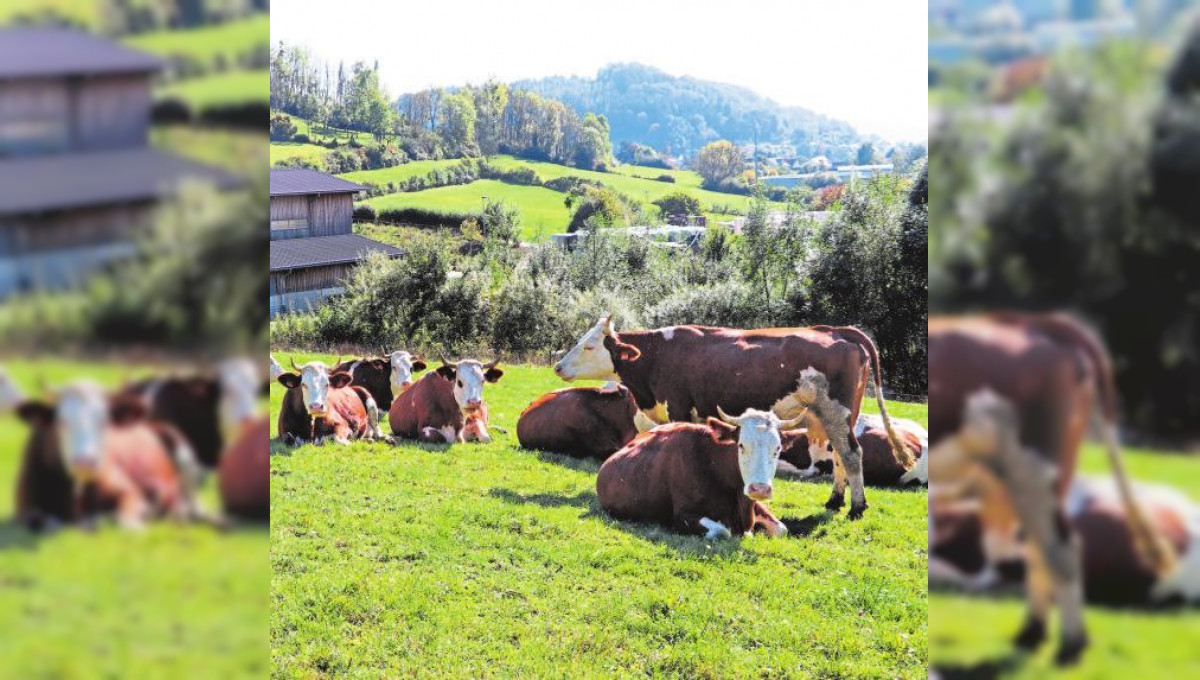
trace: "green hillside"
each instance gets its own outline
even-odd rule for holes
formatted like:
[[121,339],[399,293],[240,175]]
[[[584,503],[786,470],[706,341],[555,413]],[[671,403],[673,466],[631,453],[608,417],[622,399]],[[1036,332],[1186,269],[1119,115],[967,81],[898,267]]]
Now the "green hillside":
[[262,14],[231,22],[189,30],[175,31],[160,31],[133,36],[125,40],[126,45],[167,57],[184,57],[203,64],[212,64],[222,58],[231,63],[238,55],[262,45],[269,45],[270,25],[270,15]]
[[265,102],[268,98],[270,85],[269,74],[266,69],[250,71],[238,71],[225,73],[183,81],[166,86],[157,92],[160,97],[174,96],[185,100],[195,108],[205,108],[216,105],[261,101]]

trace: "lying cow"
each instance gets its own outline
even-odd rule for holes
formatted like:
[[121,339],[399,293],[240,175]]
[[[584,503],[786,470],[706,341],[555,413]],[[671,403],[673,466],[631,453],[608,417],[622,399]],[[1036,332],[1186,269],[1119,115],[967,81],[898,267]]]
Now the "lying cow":
[[111,396],[95,383],[81,380],[59,389],[54,403],[37,400],[24,401],[16,409],[18,416],[31,427],[17,481],[16,520],[35,530],[78,521],[90,524],[99,514],[115,512],[121,526],[139,529],[148,518],[166,516],[182,520],[196,515],[195,508],[190,508],[173,461],[175,449],[188,446],[176,431],[148,420],[145,404],[134,396],[119,393]]
[[594,458],[602,461],[633,440],[638,432],[634,420],[637,413],[637,406],[627,387],[615,384],[601,388],[592,387],[563,389],[541,396],[523,411],[517,423],[517,437],[522,447],[565,454],[569,456]]
[[6,414],[14,409],[25,400],[24,394],[19,386],[4,367],[0,365],[0,415]]
[[1057,602],[1062,616],[1062,635],[1055,661],[1065,665],[1077,661],[1088,644],[1083,617],[1083,576],[1077,537],[1063,515],[1062,500],[1074,475],[1079,450],[1099,392],[1105,444],[1139,554],[1151,571],[1163,578],[1174,569],[1175,553],[1135,500],[1124,467],[1116,432],[1116,395],[1110,361],[1100,342],[1079,323],[1063,315],[1028,315],[1013,313],[972,318],[932,319],[928,328],[931,501],[946,502],[960,495],[980,498],[984,533],[1000,538],[1020,531],[1026,538],[1028,612],[1015,644],[1024,649],[1036,649],[1046,638],[1046,618],[1051,604]]
[[222,455],[217,474],[219,494],[226,514],[244,519],[265,521],[270,519],[270,420],[264,416],[245,424],[241,433]]
[[[874,486],[893,486],[928,482],[928,466],[926,454],[928,450],[928,434],[921,425],[912,420],[895,418],[892,422],[910,454],[917,461],[911,469],[907,469],[904,462],[900,461],[893,452],[882,419],[876,414],[861,414],[855,426],[854,433],[862,449],[863,483]],[[834,460],[827,441],[813,437],[810,429],[809,435],[803,436],[791,447],[783,452],[782,459],[799,469],[801,478],[833,473]]]
[[[1064,514],[1081,539],[1084,591],[1088,603],[1110,605],[1152,605],[1176,601],[1200,602],[1200,506],[1172,488],[1135,483],[1135,493],[1148,518],[1169,541],[1178,559],[1174,571],[1160,576],[1142,560],[1135,545],[1129,516],[1111,479],[1081,478],[1074,480],[1065,497]],[[937,527],[931,533],[930,585],[947,585],[974,590],[985,590],[1003,586],[1025,570],[1024,550],[997,555],[985,544],[984,524],[977,505],[965,503],[948,504],[933,502],[930,508],[930,522]]]
[[658,523],[681,533],[703,535],[708,539],[745,535],[760,527],[772,536],[786,535],[787,529],[762,503],[773,496],[773,481],[781,451],[802,435],[802,431],[784,432],[800,421],[781,422],[773,413],[748,409],[741,417],[731,418],[718,409],[720,419],[709,418],[705,425],[675,423],[658,427],[641,435],[605,461],[600,468],[596,484],[598,499],[606,511],[616,519]]
[[882,375],[875,344],[857,328],[828,326],[751,330],[687,326],[617,333],[606,315],[553,368],[566,381],[581,379],[618,380],[630,389],[643,420],[638,429],[646,429],[647,423],[694,422],[716,415],[718,407],[738,414],[750,408],[771,411],[783,419],[806,415],[809,426],[814,420],[829,438],[842,465],[835,467],[833,491],[825,507],[836,510],[844,505],[847,484],[851,492],[850,520],[860,518],[867,507],[863,484],[860,447],[853,432],[872,367],[876,388],[876,397],[893,450],[907,468],[912,467],[911,454],[891,426],[882,395]]
[[443,365],[427,374],[395,399],[389,412],[389,420],[393,434],[398,437],[432,443],[449,443],[473,441],[488,443],[491,439],[488,429],[488,414],[483,395],[485,383],[496,383],[504,373],[497,367],[497,360],[486,365],[474,360],[450,361],[443,356]]
[[352,378],[348,373],[335,371],[320,361],[311,361],[299,367],[293,358],[292,363],[295,372],[284,373],[277,379],[286,389],[277,424],[278,435],[286,445],[298,445],[306,443],[321,444],[330,439],[339,444],[348,445],[351,439],[382,440],[386,439],[379,424],[380,413],[371,395],[362,387],[350,385]]
[[357,360],[342,362],[336,366],[335,370],[350,373],[353,379],[351,384],[363,387],[371,394],[382,413],[389,411],[394,398],[413,385],[413,374],[425,370],[426,364],[421,358],[404,351],[393,351],[382,357],[363,357]]

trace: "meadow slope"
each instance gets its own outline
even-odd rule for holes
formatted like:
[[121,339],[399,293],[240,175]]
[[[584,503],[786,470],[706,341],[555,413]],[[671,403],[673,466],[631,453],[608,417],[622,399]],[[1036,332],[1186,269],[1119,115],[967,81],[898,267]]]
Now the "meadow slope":
[[[924,491],[869,490],[870,510],[860,523],[823,511],[829,483],[780,482],[771,508],[794,529],[791,537],[777,541],[760,536],[716,543],[674,535],[655,527],[613,521],[598,507],[594,486],[596,464],[520,449],[515,440],[515,419],[532,399],[564,385],[546,367],[503,366],[505,377],[486,392],[493,425],[508,429],[489,445],[355,444],[349,447],[273,447],[271,637],[273,663],[277,677],[666,677],[699,678],[763,677],[917,678],[926,676],[926,507]],[[925,421],[925,406],[893,403],[894,414]],[[318,356],[275,354],[284,365]],[[284,389],[276,384],[270,397],[276,414]]]

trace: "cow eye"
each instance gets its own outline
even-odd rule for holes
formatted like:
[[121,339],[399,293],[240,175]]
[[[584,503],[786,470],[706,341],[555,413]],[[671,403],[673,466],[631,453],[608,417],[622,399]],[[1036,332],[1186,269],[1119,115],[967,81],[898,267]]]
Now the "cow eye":
[[587,345],[586,347],[585,345],[585,350],[590,351],[594,350],[595,349],[595,345]]
[[460,379],[459,381],[458,379],[457,384],[459,387],[463,387],[463,383]]

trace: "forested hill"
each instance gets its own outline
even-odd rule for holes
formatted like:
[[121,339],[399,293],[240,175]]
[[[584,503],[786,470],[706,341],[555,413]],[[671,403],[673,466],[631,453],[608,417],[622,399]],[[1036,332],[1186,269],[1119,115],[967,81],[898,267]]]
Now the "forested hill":
[[612,64],[601,69],[594,78],[558,76],[514,82],[512,87],[532,90],[543,96],[561,101],[581,113],[605,114],[610,122],[613,145],[618,149],[624,142],[635,142],[687,157],[709,142],[724,138],[739,143],[753,141],[757,123],[759,143],[793,145],[797,153],[806,156],[829,153],[839,147],[847,148],[861,141],[858,133],[848,124],[799,107],[784,107],[743,87],[685,77],[672,76],[655,68],[639,64]]

